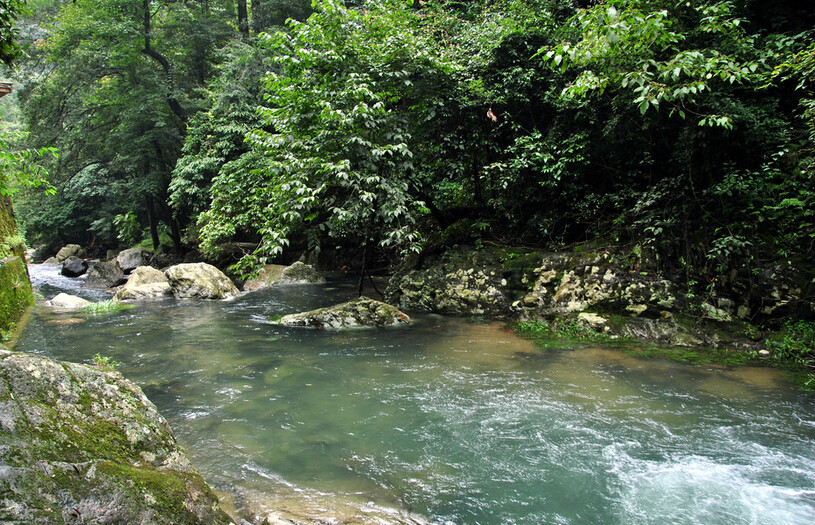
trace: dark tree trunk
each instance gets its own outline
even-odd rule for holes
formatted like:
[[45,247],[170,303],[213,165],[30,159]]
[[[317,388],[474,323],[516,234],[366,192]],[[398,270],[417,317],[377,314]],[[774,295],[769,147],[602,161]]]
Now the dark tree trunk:
[[363,296],[364,280],[365,276],[367,272],[367,261],[368,257],[367,242],[363,248],[362,263],[358,285],[358,296]]
[[[246,0],[237,0],[238,22],[238,27],[241,34],[242,38],[248,37],[249,33],[249,24]],[[254,8],[254,1],[253,6]]]
[[153,248],[155,250],[159,250],[160,242],[155,214],[154,198],[148,196],[146,199],[146,206],[148,222],[150,231]]
[[173,215],[171,208],[163,200],[157,200],[157,202],[162,211],[164,222],[171,228],[169,233],[174,245],[176,252],[180,255],[184,250],[184,249],[181,239],[181,230],[178,222]]
[[187,121],[187,115],[186,111],[174,95],[175,90],[172,64],[161,54],[154,50],[151,46],[151,25],[150,0],[143,0],[144,28],[144,48],[141,50],[143,54],[152,58],[161,66],[166,76],[167,94],[166,99],[170,108],[176,116],[180,119],[182,123]]

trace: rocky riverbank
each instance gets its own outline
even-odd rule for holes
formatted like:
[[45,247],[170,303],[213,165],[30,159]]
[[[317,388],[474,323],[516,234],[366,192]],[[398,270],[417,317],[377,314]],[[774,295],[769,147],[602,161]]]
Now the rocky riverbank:
[[761,326],[778,322],[791,313],[803,317],[815,315],[815,300],[812,295],[812,284],[792,269],[769,269],[760,275],[758,284],[743,293],[715,290],[715,283],[704,297],[698,296],[676,275],[668,275],[637,267],[629,257],[612,247],[599,250],[577,250],[566,253],[550,253],[504,248],[473,249],[462,247],[437,256],[408,264],[392,278],[385,293],[386,301],[405,310],[417,309],[446,314],[487,316],[508,320],[541,322],[556,326],[573,325],[612,338],[624,337],[686,347],[711,346],[729,346],[746,349],[760,349],[763,341]]
[[176,442],[167,423],[140,389],[115,372],[95,369],[85,365],[56,361],[31,355],[0,351],[0,507],[0,522],[50,525],[92,523],[173,524],[227,525],[233,522],[219,507],[218,501]]

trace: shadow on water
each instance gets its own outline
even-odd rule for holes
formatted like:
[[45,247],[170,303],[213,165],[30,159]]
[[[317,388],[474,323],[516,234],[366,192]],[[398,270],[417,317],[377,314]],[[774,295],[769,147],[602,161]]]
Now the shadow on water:
[[140,384],[170,423],[204,477],[242,512],[257,517],[280,516],[334,523],[429,523],[471,525],[565,523],[676,523],[813,523],[815,514],[815,402],[795,391],[773,369],[694,367],[666,361],[640,359],[606,347],[541,352],[500,324],[416,313],[409,328],[346,332],[286,329],[265,323],[267,317],[336,303],[354,296],[354,283],[338,281],[327,286],[290,286],[246,294],[230,302],[156,301],[137,305],[133,310],[83,318],[84,323],[48,324],[55,315],[38,307],[15,349],[86,363],[98,352],[120,362],[122,374]]

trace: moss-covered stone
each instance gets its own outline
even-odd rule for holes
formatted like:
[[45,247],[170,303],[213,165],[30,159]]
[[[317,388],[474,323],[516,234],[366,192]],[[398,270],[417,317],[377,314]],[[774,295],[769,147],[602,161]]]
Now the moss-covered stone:
[[171,524],[229,524],[231,520],[218,506],[217,500],[176,442],[167,424],[140,389],[115,372],[105,372],[83,365],[55,361],[35,356],[2,351],[0,355],[0,479],[0,522],[39,524],[110,523]]
[[0,260],[0,339],[7,339],[13,331],[17,322],[28,307],[34,304],[33,294],[24,260],[19,257],[14,257]]
[[277,318],[270,319],[270,322],[286,326],[297,327],[328,328],[336,329],[402,325],[410,322],[409,317],[398,309],[385,303],[365,297],[360,298],[337,305],[301,313],[287,315]]

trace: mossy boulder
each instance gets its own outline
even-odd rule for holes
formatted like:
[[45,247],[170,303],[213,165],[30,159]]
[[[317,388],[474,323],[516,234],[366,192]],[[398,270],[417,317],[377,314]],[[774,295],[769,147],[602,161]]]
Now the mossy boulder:
[[115,372],[98,370],[84,365],[56,361],[32,355],[0,351],[0,511],[0,522],[51,525],[94,523],[225,525],[233,522],[219,507],[218,500],[190,463],[185,453],[177,444],[167,423],[140,389]]
[[169,282],[174,296],[178,298],[217,299],[226,299],[238,295],[239,291],[234,284],[225,274],[215,267],[206,263],[183,263],[170,267],[164,272]]
[[30,306],[34,304],[33,296],[25,263],[21,257],[10,257],[0,261],[0,334],[7,335],[15,326],[22,313]]
[[404,325],[410,322],[410,318],[396,308],[385,303],[365,297],[360,298],[333,306],[300,313],[287,315],[272,321],[273,323],[292,327],[305,327],[337,329]]
[[84,257],[85,253],[81,246],[76,244],[68,244],[59,250],[55,256],[56,260],[59,262],[63,262],[71,257],[76,257],[80,258]]
[[276,285],[285,284],[321,284],[326,282],[324,277],[321,275],[311,266],[301,262],[296,262],[290,266],[276,265],[266,265],[259,271],[257,275],[247,280],[243,286],[244,291],[253,291]]

